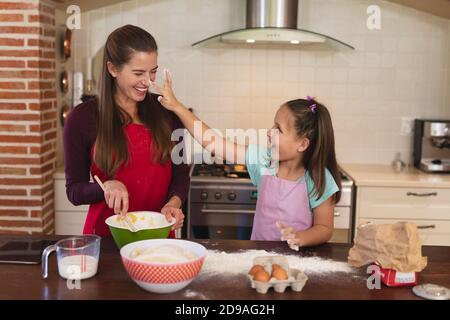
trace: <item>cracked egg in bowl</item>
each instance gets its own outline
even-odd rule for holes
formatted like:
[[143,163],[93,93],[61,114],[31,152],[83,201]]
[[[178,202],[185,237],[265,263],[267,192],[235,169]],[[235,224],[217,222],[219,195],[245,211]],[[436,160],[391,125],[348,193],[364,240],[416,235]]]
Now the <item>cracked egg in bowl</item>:
[[107,224],[118,247],[121,248],[125,245],[133,242],[150,239],[163,239],[167,238],[173,225],[175,224],[175,219],[169,222],[162,213],[150,211],[139,211],[135,212],[126,213],[128,218],[138,231],[135,232],[131,231],[127,222],[118,215],[114,215],[106,219],[105,222]]

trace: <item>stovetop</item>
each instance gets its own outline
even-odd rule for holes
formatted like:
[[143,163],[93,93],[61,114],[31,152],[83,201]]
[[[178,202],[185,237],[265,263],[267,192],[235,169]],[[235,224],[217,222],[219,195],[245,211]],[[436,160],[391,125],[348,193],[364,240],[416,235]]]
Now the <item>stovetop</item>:
[[203,177],[214,177],[232,179],[251,179],[245,165],[221,164],[198,164],[194,166],[191,177],[197,177],[195,176]]
[[[191,179],[195,181],[196,180],[207,180],[216,181],[231,182],[235,180],[235,182],[241,182],[250,183],[250,177],[245,165],[225,164],[198,164],[194,165],[191,171]],[[353,185],[352,179],[344,172],[340,170],[341,177],[343,186],[349,186]]]

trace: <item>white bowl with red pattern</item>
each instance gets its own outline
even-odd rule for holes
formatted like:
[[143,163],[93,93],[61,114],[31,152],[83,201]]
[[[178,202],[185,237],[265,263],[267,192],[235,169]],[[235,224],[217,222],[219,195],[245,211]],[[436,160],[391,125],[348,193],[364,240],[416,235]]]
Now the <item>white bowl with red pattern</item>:
[[[169,293],[178,291],[189,285],[197,276],[202,268],[207,251],[205,247],[198,243],[190,241],[178,239],[152,239],[148,240],[139,241],[128,244],[121,248],[120,252],[124,266],[131,279],[142,288],[150,292],[157,293]],[[163,262],[156,260],[154,262],[149,259],[143,261],[139,261],[133,256],[137,250],[151,250],[163,246],[175,246],[181,248],[187,252],[192,253],[195,257],[186,261],[180,262]]]

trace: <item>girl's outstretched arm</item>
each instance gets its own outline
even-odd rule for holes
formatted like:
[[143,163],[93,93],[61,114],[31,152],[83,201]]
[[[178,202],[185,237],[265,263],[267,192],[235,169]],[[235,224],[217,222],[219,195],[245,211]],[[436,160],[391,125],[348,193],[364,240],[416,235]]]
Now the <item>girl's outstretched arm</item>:
[[236,163],[245,164],[246,146],[237,144],[230,141],[223,137],[213,130],[205,123],[199,119],[180,102],[176,98],[172,89],[172,79],[168,70],[164,70],[164,86],[162,87],[153,82],[151,84],[161,96],[157,100],[167,109],[175,113],[182,122],[185,127],[190,133],[202,146],[216,157],[223,159],[229,162]]

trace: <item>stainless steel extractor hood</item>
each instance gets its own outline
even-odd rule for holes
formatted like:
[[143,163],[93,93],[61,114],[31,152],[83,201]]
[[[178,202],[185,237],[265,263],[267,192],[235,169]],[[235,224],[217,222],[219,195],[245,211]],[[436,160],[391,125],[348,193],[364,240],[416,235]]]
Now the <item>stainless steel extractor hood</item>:
[[308,30],[297,28],[298,0],[247,0],[246,24],[246,28],[234,30],[215,35],[194,43],[192,46],[197,46],[214,40],[218,40],[228,43],[278,44],[301,45],[308,44],[327,43],[336,46],[354,49],[354,47],[329,36]]

